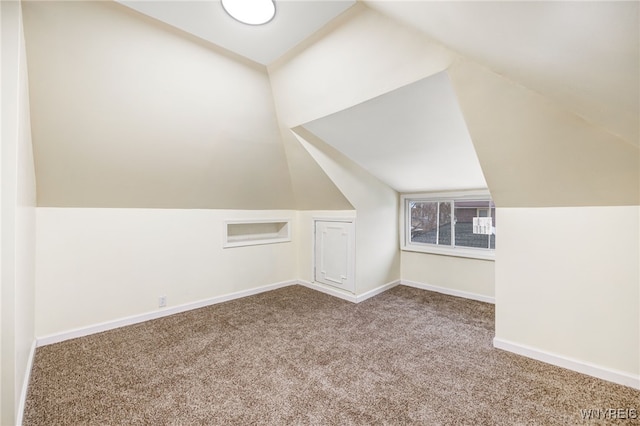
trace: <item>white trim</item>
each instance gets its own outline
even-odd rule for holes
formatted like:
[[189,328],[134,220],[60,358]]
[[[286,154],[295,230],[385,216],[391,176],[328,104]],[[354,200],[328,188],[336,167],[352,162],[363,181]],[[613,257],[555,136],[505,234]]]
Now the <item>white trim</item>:
[[339,222],[354,222],[354,224],[357,217],[355,216],[338,216],[334,217],[328,216],[313,216],[311,221],[318,221]]
[[382,293],[400,284],[401,282],[400,280],[396,280],[389,283],[380,286],[366,292],[362,294],[356,296],[356,303],[359,303],[370,298]]
[[[398,221],[400,241],[400,250],[405,251],[417,252],[449,256],[494,261],[495,259],[495,249],[485,248],[475,248],[455,245],[455,219],[452,223],[452,245],[448,246],[444,245],[415,243],[411,242],[410,234],[409,217],[410,212],[407,208],[407,200],[421,200],[433,202],[449,201],[453,203],[457,200],[486,200],[492,202],[492,198],[488,189],[475,189],[471,190],[412,193],[401,194],[399,206],[399,221]],[[452,211],[452,218],[456,211]]]
[[640,375],[635,375],[582,361],[572,358],[538,349],[536,348],[495,337],[493,340],[493,346],[497,348],[560,367],[608,381],[640,390]]
[[345,286],[345,290],[351,294],[355,294],[356,278],[356,265],[357,227],[356,218],[332,217],[326,218],[314,216],[312,220],[312,251],[311,276],[314,284],[324,285],[324,283],[316,283],[317,261],[317,226],[318,222],[329,222],[350,223],[353,231],[349,236],[347,255],[348,271],[347,276],[351,277],[351,281],[348,286]]
[[333,287],[319,283],[315,282],[311,282],[303,280],[299,280],[297,283],[303,286],[326,294],[346,300],[353,303],[357,303],[358,301],[356,296],[352,293]]
[[359,303],[384,292],[400,284],[401,284],[400,280],[396,280],[392,282],[382,285],[359,295],[356,295],[331,286],[316,282],[311,282],[303,280],[299,280],[298,284],[311,289],[322,292],[326,294],[346,300],[353,303]]
[[458,246],[454,247],[432,245],[430,244],[406,243],[401,249],[404,251],[415,252],[439,255],[458,257],[490,261],[495,261],[495,250],[493,249],[471,248]]
[[16,420],[16,424],[20,426],[22,425],[28,390],[35,354],[36,347],[37,343],[35,338],[32,343],[27,361],[25,374],[23,380],[22,389],[20,395]]
[[106,331],[155,319],[191,310],[228,301],[261,293],[293,285],[298,284],[298,280],[291,280],[232,293],[198,301],[184,304],[152,312],[136,315],[79,328],[63,332],[40,337],[36,339],[38,347]]
[[487,303],[495,304],[495,297],[478,294],[455,289],[428,284],[407,280],[403,280],[401,279],[399,284],[407,286],[440,293],[463,298],[475,300]]
[[[223,223],[223,248],[230,248],[247,246],[289,242],[292,240],[292,218],[285,218],[283,219],[248,219],[226,220]],[[270,223],[276,224],[281,223],[285,224],[283,235],[279,233],[275,234],[249,234],[237,239],[228,235],[229,225],[269,224]]]
[[[358,296],[352,293],[318,283],[301,280],[290,280],[219,296],[164,309],[109,321],[36,338],[32,349],[34,353],[35,348],[106,331],[168,316],[179,313],[257,294],[293,285],[300,285],[353,303],[357,303],[372,297],[400,284],[399,279],[371,290]],[[31,366],[32,359],[30,357],[29,362]],[[28,378],[25,379],[28,384]]]
[[417,198],[427,198],[430,200],[445,200],[454,198],[459,199],[472,199],[478,197],[490,197],[491,195],[489,189],[485,188],[474,189],[451,191],[432,191],[409,193],[402,193],[401,196],[402,201],[408,198],[412,199]]

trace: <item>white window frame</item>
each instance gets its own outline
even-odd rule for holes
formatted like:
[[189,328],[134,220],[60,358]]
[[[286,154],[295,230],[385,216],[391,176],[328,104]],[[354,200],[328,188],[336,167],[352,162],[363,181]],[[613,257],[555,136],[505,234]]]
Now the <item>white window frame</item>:
[[[473,191],[439,192],[402,194],[400,198],[400,224],[401,250],[459,257],[471,258],[485,260],[495,260],[495,249],[483,248],[478,248],[455,246],[442,246],[434,244],[420,243],[411,242],[411,229],[410,210],[408,207],[409,201],[414,201],[437,202],[459,200],[483,200],[492,201],[491,196],[488,190],[471,190]],[[456,213],[452,205],[452,216]],[[456,231],[454,227],[452,234]]]

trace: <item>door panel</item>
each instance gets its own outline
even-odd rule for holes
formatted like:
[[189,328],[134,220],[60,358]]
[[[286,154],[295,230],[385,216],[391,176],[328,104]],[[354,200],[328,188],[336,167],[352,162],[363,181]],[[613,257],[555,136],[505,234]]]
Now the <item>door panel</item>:
[[353,269],[355,236],[354,231],[354,222],[322,221],[316,221],[315,230],[315,281],[354,292],[355,288],[355,283]]

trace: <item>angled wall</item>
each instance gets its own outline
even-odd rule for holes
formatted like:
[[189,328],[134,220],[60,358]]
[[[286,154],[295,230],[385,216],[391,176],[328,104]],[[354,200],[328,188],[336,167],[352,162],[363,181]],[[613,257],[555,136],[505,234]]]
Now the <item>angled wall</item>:
[[[639,170],[640,154],[637,147],[595,126],[546,98],[487,69],[460,59],[450,67],[449,72],[486,178],[497,207],[498,238],[496,249],[496,345],[511,350],[631,386],[640,387],[640,320],[638,230],[640,219],[639,196]],[[603,345],[596,335],[609,335],[620,344]]]
[[[459,258],[452,262],[440,262],[429,254],[400,252],[399,248],[397,195],[389,192],[390,188],[351,160],[312,134],[301,132],[299,126],[349,108],[398,88],[446,70],[458,56],[420,33],[368,8],[360,3],[296,49],[269,67],[277,112],[283,128],[295,128],[300,141],[357,211],[357,251],[365,275],[368,268],[388,268],[365,276],[357,292],[381,285],[398,278],[431,284],[466,291],[470,289],[460,280],[451,279],[460,268],[471,267],[481,275],[471,288],[473,292],[493,297],[493,263],[484,261],[477,266],[473,260]],[[398,268],[401,262],[403,267],[402,275]],[[375,235],[386,235],[376,240]],[[425,188],[434,184],[425,182]]]
[[39,184],[38,205],[52,207],[187,208],[273,209],[294,208],[294,202],[286,159],[274,110],[269,79],[264,67],[240,59],[114,2],[54,2],[25,2],[24,7],[27,48],[32,64],[30,72],[34,147]]
[[311,155],[356,210],[356,294],[361,293],[400,279],[400,258],[398,228],[398,200],[396,192],[348,158],[305,129],[297,126],[342,110],[406,84],[443,70],[451,60],[451,55],[409,30],[360,4],[354,7],[310,40],[269,67],[277,113],[283,127],[294,129],[300,145]]
[[313,158],[298,141],[288,128],[281,127],[281,137],[286,155],[288,168],[291,180],[296,210],[352,210],[353,206],[345,197]]
[[0,168],[2,185],[0,192],[0,389],[0,424],[19,424],[21,417],[20,397],[26,392],[30,354],[34,337],[35,279],[35,216],[36,186],[31,142],[27,64],[23,33],[20,5],[17,1],[3,1],[0,6],[1,24],[1,74],[2,78],[1,103],[1,135]]
[[455,58],[455,54],[432,42],[416,31],[401,25],[359,3],[327,26],[315,36],[306,41],[269,67],[276,107],[281,122],[289,129],[345,109],[397,88],[444,70]]
[[575,114],[562,108],[547,98],[470,61],[459,59],[448,70],[493,198],[498,207],[538,207],[561,206],[637,205],[640,199],[639,148],[591,124]]
[[397,281],[400,277],[400,254],[398,244],[399,239],[397,226],[398,214],[398,196],[395,191],[301,126],[293,130],[300,142],[332,179],[354,206],[356,211],[356,245],[355,249],[356,265],[356,294],[360,295],[381,286]]

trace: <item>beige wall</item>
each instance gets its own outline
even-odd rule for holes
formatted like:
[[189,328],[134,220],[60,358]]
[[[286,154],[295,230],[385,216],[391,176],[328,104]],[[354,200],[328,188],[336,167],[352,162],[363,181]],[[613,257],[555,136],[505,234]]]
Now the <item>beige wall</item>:
[[281,136],[287,159],[294,197],[296,202],[296,208],[300,210],[330,209],[341,210],[354,208],[313,158],[301,145],[289,129],[281,126]]
[[640,204],[640,153],[639,148],[587,122],[575,114],[561,108],[552,101],[485,68],[466,60],[459,59],[448,70],[492,196],[498,207],[542,207],[565,206],[632,205]]
[[274,93],[274,98],[280,119],[286,127],[291,128],[347,108],[384,93],[444,70],[455,59],[455,54],[432,42],[418,32],[400,24],[359,3],[315,36],[269,67],[269,71]]
[[[167,308],[237,292],[296,279],[297,224],[295,211],[246,211],[226,210],[37,208],[36,335],[40,337],[159,310],[158,296],[167,296]],[[289,242],[223,249],[223,222],[228,219],[276,219],[291,218],[293,222],[293,241]]]
[[484,298],[495,298],[495,281],[494,262],[492,261],[415,252],[407,251],[402,251],[401,258],[401,280],[431,286],[440,287],[444,290],[466,293]]
[[25,31],[30,63],[34,147],[38,181],[38,205],[53,207],[202,208],[277,209],[295,207],[285,155],[275,114],[269,79],[265,68],[249,63],[114,2],[77,1],[25,2]]
[[0,196],[0,228],[1,232],[0,269],[0,336],[0,424],[17,424],[21,416],[19,404],[21,395],[25,390],[25,378],[28,374],[28,362],[34,337],[34,280],[35,244],[35,209],[36,189],[31,140],[27,67],[20,7],[19,2],[1,2],[0,11],[1,16],[2,86],[2,148],[0,154],[0,166],[2,186]]
[[640,290],[638,229],[640,224],[640,206],[621,207],[543,208],[502,208],[497,210],[500,227],[496,256],[496,337],[514,344],[534,348],[538,351],[558,355],[603,368],[635,376],[638,382],[640,373]]

